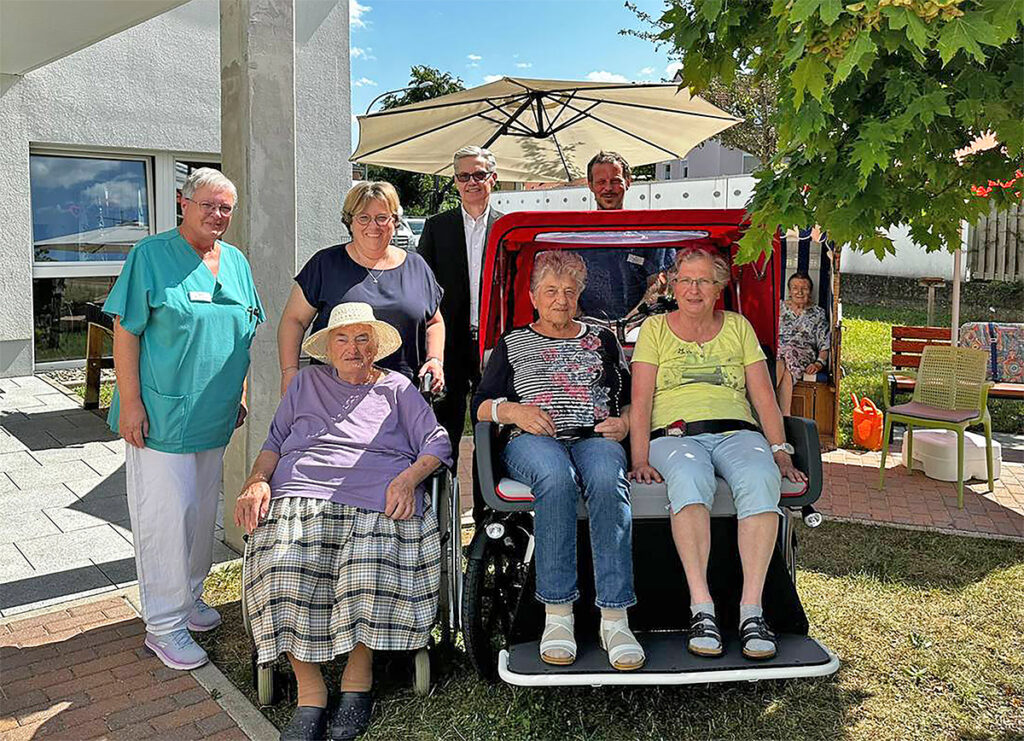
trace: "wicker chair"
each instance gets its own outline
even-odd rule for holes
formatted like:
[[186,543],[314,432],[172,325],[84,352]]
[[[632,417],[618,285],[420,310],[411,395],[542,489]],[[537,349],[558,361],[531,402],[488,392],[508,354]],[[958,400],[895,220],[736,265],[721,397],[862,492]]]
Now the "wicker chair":
[[906,425],[907,458],[911,472],[913,468],[913,434],[915,427],[948,429],[956,432],[958,440],[958,506],[963,509],[964,433],[970,425],[983,424],[986,443],[988,482],[989,490],[994,489],[991,426],[991,421],[987,406],[988,391],[992,384],[986,381],[988,355],[982,350],[945,346],[926,346],[923,351],[912,401],[890,407],[886,411],[881,460],[879,489],[884,488],[885,468],[892,423],[897,422]]

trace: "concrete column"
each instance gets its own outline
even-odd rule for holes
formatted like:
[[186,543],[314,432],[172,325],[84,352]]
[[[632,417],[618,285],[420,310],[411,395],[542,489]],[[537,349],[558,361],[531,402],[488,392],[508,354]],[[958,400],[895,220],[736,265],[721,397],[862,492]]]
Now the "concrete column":
[[247,254],[268,317],[254,339],[248,386],[249,420],[234,436],[225,456],[224,477],[226,542],[241,551],[241,533],[233,524],[234,502],[264,439],[279,401],[279,372],[276,331],[298,265],[317,249],[335,243],[341,231],[340,201],[351,182],[346,158],[351,146],[348,76],[348,8],[346,0],[221,0],[221,146],[223,171],[238,187],[239,203],[226,239]]

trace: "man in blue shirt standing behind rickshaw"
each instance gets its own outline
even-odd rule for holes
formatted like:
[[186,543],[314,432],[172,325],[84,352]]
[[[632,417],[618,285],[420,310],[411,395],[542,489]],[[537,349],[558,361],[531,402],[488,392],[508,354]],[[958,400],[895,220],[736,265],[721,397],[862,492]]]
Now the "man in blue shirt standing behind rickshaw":
[[[671,266],[675,255],[675,250],[665,248],[624,250],[595,248],[577,251],[587,266],[587,286],[579,301],[582,314],[601,319],[618,319],[626,316],[645,299],[647,292]],[[589,162],[587,168],[588,187],[592,192],[597,210],[618,210],[623,208],[624,196],[632,181],[630,165],[619,153],[601,150]]]

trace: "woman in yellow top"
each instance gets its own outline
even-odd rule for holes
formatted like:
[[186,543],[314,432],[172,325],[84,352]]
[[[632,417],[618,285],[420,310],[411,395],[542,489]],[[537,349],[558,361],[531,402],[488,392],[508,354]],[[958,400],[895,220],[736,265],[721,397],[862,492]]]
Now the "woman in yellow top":
[[[733,494],[738,518],[738,541],[743,577],[740,611],[740,635],[745,657],[763,659],[776,655],[776,638],[762,618],[761,594],[777,536],[781,476],[800,482],[807,478],[794,468],[764,356],[750,323],[738,313],[714,310],[715,304],[730,275],[726,259],[698,247],[680,250],[669,275],[678,310],[649,318],[643,325],[632,358],[632,403],[630,419],[633,479],[645,483],[666,481],[670,503],[672,532],[689,587],[692,614],[687,648],[698,656],[721,656],[724,649],[707,580],[710,545],[710,515],[718,474],[728,482]],[[755,423],[750,401],[756,410],[764,432]]]

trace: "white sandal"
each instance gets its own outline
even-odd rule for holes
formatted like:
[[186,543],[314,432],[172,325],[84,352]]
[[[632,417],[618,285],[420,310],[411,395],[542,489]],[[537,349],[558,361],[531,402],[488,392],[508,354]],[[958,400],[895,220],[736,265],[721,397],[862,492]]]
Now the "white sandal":
[[[576,661],[577,647],[574,637],[574,618],[572,614],[564,616],[546,613],[545,618],[545,624],[540,645],[540,657],[545,663],[562,666],[569,665]],[[569,654],[567,657],[549,657],[548,652],[553,650],[562,650]],[[568,635],[568,639],[558,636],[559,632]]]
[[[609,661],[613,668],[620,671],[629,671],[641,668],[645,662],[645,654],[641,646],[630,630],[626,619],[608,621],[601,619],[599,634],[600,646],[608,652]],[[619,660],[623,657],[623,656],[631,654],[640,656],[639,662],[624,663]],[[616,637],[621,634],[626,639],[616,645],[612,645]]]

